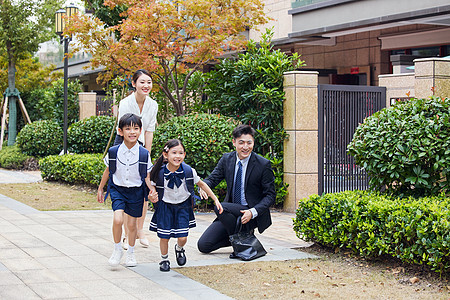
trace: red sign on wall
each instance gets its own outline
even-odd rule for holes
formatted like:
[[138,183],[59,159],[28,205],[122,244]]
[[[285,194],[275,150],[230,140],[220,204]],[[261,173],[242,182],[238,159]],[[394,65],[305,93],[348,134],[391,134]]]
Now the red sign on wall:
[[354,74],[359,74],[359,67],[352,67],[351,70],[351,72],[349,73]]

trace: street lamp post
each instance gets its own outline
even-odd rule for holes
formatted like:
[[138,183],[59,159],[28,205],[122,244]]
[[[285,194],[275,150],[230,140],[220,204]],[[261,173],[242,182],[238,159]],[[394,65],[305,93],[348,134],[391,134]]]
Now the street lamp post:
[[68,45],[71,40],[71,36],[64,35],[64,31],[65,23],[70,17],[78,12],[78,8],[72,4],[70,4],[64,9],[60,9],[56,12],[55,17],[55,29],[56,33],[60,36],[60,42],[64,44],[64,109],[63,140],[63,153],[67,155],[67,140],[68,118],[68,56]]

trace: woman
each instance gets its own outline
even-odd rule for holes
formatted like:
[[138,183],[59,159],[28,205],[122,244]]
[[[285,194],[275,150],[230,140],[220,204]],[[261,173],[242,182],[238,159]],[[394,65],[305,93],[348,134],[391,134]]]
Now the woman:
[[[134,73],[132,80],[132,84],[134,88],[134,92],[120,101],[119,106],[118,120],[126,113],[132,113],[140,117],[142,122],[142,130],[138,140],[150,153],[153,139],[153,133],[155,130],[158,107],[157,102],[148,96],[152,89],[152,80],[149,73],[145,70],[141,69]],[[148,247],[149,243],[144,233],[143,228],[147,210],[148,210],[148,201],[144,201],[142,217],[137,219],[137,229],[138,227],[137,237],[143,247]],[[123,138],[117,134],[114,143],[114,145],[121,143]],[[126,241],[127,229],[125,225],[125,237],[123,241],[124,248],[127,248],[128,241]]]

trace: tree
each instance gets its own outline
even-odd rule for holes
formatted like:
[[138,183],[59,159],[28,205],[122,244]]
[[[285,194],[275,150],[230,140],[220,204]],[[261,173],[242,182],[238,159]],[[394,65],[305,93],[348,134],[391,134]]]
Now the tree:
[[[42,118],[34,108],[37,102],[34,101],[36,97],[32,97],[32,95],[36,90],[40,90],[49,87],[52,81],[62,77],[62,72],[53,72],[55,66],[53,65],[44,66],[35,58],[30,54],[26,54],[22,59],[17,60],[16,65],[17,70],[16,74],[15,83],[16,88],[20,91],[20,96],[24,103],[28,113],[32,121],[37,120]],[[7,57],[0,50],[0,91],[5,91],[8,86],[8,64]],[[26,123],[25,118],[17,118],[17,133]]]
[[214,70],[205,75],[207,82],[205,86],[205,93],[209,96],[205,106],[224,116],[231,117],[255,128],[258,133],[255,137],[255,152],[265,155],[271,161],[275,176],[275,186],[277,191],[276,204],[282,204],[287,193],[287,186],[283,181],[283,144],[287,135],[283,125],[283,102],[285,98],[283,87],[283,73],[294,70],[304,64],[296,52],[291,57],[279,50],[274,51],[271,42],[273,31],[267,30],[263,35],[259,45],[253,41],[249,41],[246,53],[241,53],[237,57],[222,60],[216,65]]
[[273,156],[282,157],[283,145],[286,133],[283,127],[283,102],[285,98],[283,87],[283,73],[294,70],[304,63],[296,52],[291,57],[279,50],[274,51],[270,41],[274,32],[268,29],[262,36],[262,41],[258,45],[253,41],[249,41],[246,53],[241,53],[237,57],[222,60],[216,65],[214,70],[206,74],[207,82],[205,92],[208,96],[206,105],[215,112],[239,120],[245,124],[249,124],[260,133],[257,137],[257,152],[265,155],[269,152]]
[[15,84],[16,66],[17,60],[23,58],[26,54],[33,53],[38,50],[39,43],[50,39],[53,34],[52,26],[56,9],[61,5],[62,0],[22,0],[18,1],[10,0],[0,0],[0,48],[5,50],[8,61],[8,89],[6,94],[10,96],[9,117],[8,145],[14,144],[16,136],[16,97],[18,93]]
[[[34,57],[29,53],[23,55],[23,58],[17,60],[16,64],[15,85],[20,92],[23,99],[24,95],[36,89],[47,87],[53,80],[62,76],[61,72],[52,73],[56,65],[51,65],[43,66],[38,59]],[[8,86],[8,61],[6,56],[0,50],[0,91],[5,91]]]
[[[100,80],[106,81],[111,79],[118,74],[129,73],[141,68],[147,69],[152,75],[155,82],[161,89],[174,108],[178,116],[186,113],[183,104],[188,93],[187,87],[190,78],[196,70],[200,70],[203,66],[226,52],[242,49],[246,42],[243,33],[245,29],[267,22],[263,9],[263,3],[259,0],[192,0],[169,1],[147,0],[108,0],[103,3],[112,9],[118,6],[126,8],[120,15],[123,19],[117,25],[109,26],[97,17],[75,16],[67,27],[67,33],[73,35],[79,42],[79,48],[92,54],[91,67],[95,68],[104,65],[106,70],[101,76]],[[179,79],[184,73],[184,80],[180,83]]]

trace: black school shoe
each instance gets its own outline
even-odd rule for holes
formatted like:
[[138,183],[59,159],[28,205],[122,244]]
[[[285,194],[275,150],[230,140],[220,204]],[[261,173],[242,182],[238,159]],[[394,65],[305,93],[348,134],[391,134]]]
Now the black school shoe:
[[159,263],[160,267],[160,271],[165,272],[171,271],[170,270],[170,261],[166,260],[164,260]]
[[230,259],[238,259],[239,257],[234,253],[236,252],[232,252],[229,256]]
[[175,253],[177,264],[180,266],[182,266],[186,264],[186,260],[185,251],[183,247],[179,252],[177,249],[175,244]]

